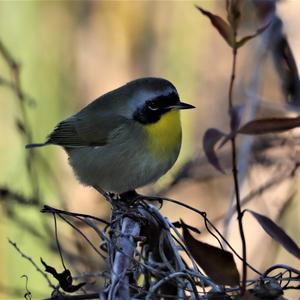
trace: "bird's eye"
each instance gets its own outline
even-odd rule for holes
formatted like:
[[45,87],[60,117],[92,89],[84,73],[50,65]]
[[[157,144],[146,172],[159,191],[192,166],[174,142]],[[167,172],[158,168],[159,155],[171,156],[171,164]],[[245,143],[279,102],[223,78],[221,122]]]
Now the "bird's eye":
[[153,102],[149,102],[147,105],[147,106],[150,110],[155,111],[159,109],[158,105],[156,104],[158,103]]

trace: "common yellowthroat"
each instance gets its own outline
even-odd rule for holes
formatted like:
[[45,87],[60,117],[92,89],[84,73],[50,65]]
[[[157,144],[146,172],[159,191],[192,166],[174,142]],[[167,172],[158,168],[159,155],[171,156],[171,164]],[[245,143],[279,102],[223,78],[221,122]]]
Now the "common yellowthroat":
[[70,163],[77,177],[83,184],[100,188],[105,191],[121,194],[135,189],[157,180],[173,166],[180,152],[182,135],[179,109],[192,109],[195,106],[181,102],[177,91],[173,84],[166,79],[149,77],[137,79],[101,96],[89,104],[76,114],[59,123],[43,144],[28,144],[26,148],[40,147],[52,144],[62,146],[68,154]]

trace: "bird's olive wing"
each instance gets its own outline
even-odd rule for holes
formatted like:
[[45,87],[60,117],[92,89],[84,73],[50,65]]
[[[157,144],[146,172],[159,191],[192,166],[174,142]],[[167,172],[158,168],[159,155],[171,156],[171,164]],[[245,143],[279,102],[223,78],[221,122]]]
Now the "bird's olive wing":
[[106,144],[109,140],[110,135],[113,131],[121,126],[122,126],[131,121],[124,117],[117,115],[108,114],[106,115],[102,115],[97,118],[93,117],[89,118],[78,116],[74,116],[59,123],[51,134],[50,134],[46,143],[60,145],[66,147],[73,147],[96,146],[102,146]]

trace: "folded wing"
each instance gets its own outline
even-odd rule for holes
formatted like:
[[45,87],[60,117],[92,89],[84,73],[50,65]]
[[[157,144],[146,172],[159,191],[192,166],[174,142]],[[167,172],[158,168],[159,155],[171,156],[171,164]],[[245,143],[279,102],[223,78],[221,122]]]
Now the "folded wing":
[[120,126],[124,126],[129,120],[122,116],[109,114],[105,115],[98,115],[89,116],[89,118],[85,115],[81,116],[80,114],[69,118],[59,123],[54,130],[48,137],[46,144],[53,144],[68,147],[102,146],[108,143],[110,135],[114,130],[119,128]]

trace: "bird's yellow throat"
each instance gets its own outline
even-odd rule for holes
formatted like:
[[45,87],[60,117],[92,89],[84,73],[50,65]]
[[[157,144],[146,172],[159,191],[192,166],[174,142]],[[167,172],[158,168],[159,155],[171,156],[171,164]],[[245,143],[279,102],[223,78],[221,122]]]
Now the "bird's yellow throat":
[[181,143],[181,133],[180,112],[177,110],[172,110],[162,115],[160,119],[156,122],[151,124],[145,125],[145,129],[147,133],[148,137],[148,143],[150,150],[154,155],[159,157],[163,156],[167,156],[171,154]]

